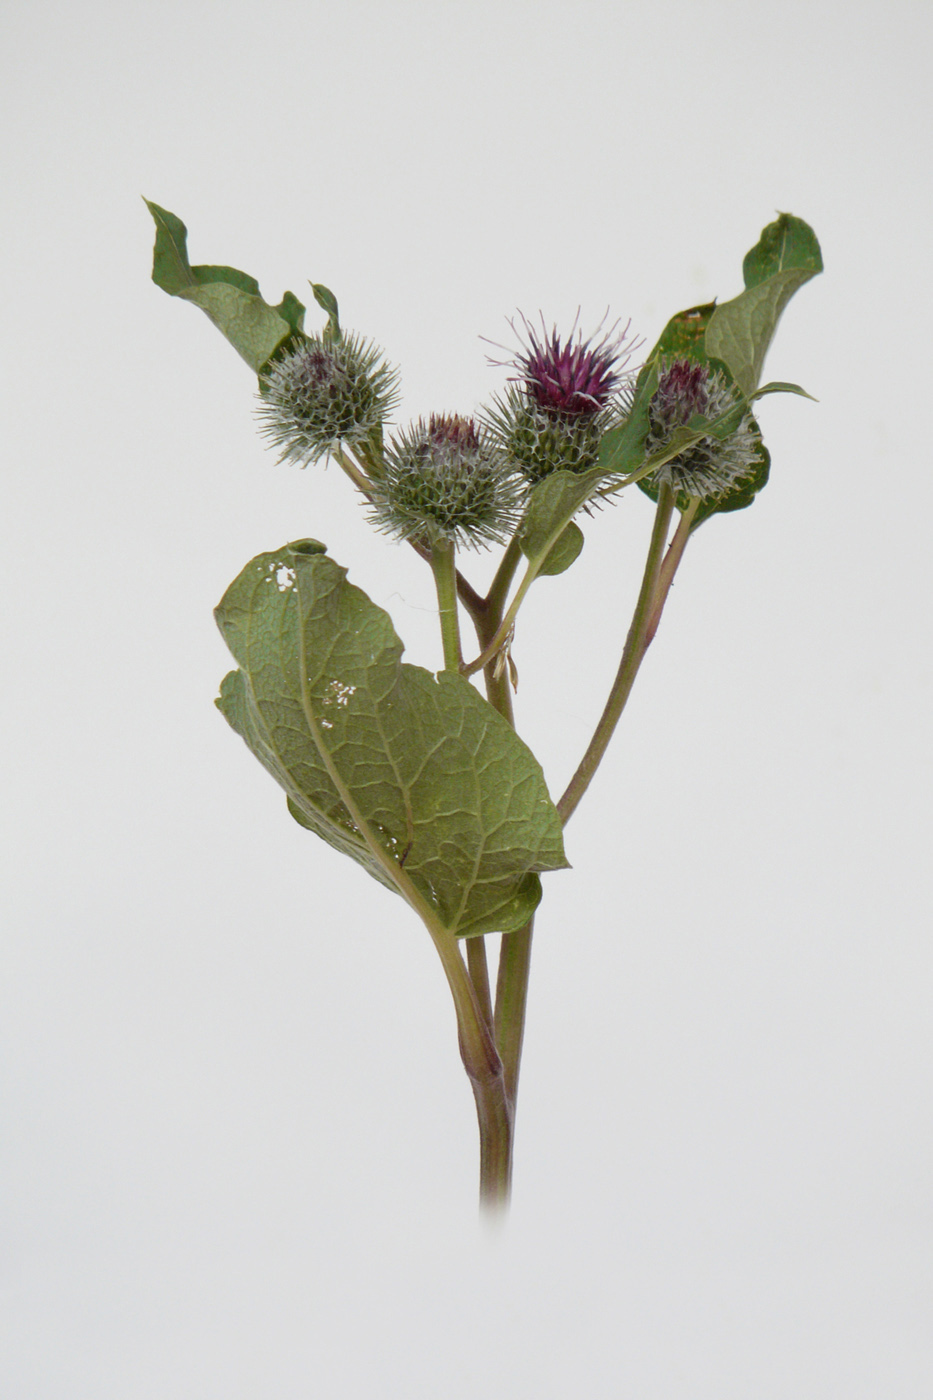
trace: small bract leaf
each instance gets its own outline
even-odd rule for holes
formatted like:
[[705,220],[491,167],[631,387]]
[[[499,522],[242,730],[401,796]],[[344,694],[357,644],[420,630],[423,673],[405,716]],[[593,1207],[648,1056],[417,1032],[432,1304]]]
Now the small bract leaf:
[[428,924],[462,936],[515,929],[526,922],[541,896],[537,872],[565,867],[560,820],[548,794],[540,767],[527,746],[465,679],[451,672],[432,673],[401,662],[402,646],[386,613],[346,580],[346,573],[313,542],[302,542],[256,557],[230,586],[216,612],[218,624],[240,668],[225,679],[218,704],[228,721],[287,792],[291,813],[303,825],[361,863],[377,879],[400,892]]
[[564,572],[575,562],[582,550],[584,543],[584,536],[582,530],[572,522],[567,525],[549,550],[538,570],[539,575],[555,576]]
[[658,384],[660,358],[653,355],[641,370],[636,383],[631,411],[624,424],[605,433],[601,441],[598,456],[598,466],[602,472],[627,475],[638,469],[645,457],[645,444],[649,431],[648,407]]
[[257,373],[288,340],[302,333],[305,308],[291,292],[286,292],[279,306],[269,306],[261,296],[255,279],[239,270],[223,266],[190,266],[186,249],[187,229],[179,217],[146,200],[157,227],[152,276],[153,282],[169,294],[190,301],[202,309],[248,364]]
[[530,560],[538,562],[537,572],[541,572],[551,550],[556,547],[573,516],[592,495],[594,490],[606,475],[600,468],[583,474],[564,470],[554,472],[536,484],[530,492],[519,539],[520,548]]
[[334,295],[328,288],[321,284],[310,283],[316,303],[328,314],[328,325],[324,333],[326,337],[332,340],[338,340],[341,336],[338,303]]
[[819,402],[815,398],[800,386],[791,382],[777,381],[772,381],[759,388],[749,397],[750,401],[755,400],[770,394],[779,393],[789,393],[808,398],[813,402]]

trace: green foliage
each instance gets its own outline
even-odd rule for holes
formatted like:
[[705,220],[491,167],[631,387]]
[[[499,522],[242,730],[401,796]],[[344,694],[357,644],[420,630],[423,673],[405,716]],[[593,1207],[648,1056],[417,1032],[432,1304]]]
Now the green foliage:
[[463,937],[524,925],[541,897],[537,872],[565,867],[560,820],[549,797],[539,765],[528,748],[466,680],[448,671],[437,675],[401,662],[403,648],[387,614],[355,587],[317,541],[302,541],[256,557],[230,586],[215,615],[239,668],[225,679],[218,704],[225,717],[288,794],[290,810],[300,823],[355,859],[384,884],[399,891],[425,920]]
[[[779,381],[758,388],[764,360],[779,319],[791,296],[823,267],[818,241],[809,225],[794,216],[783,214],[763,230],[760,240],[746,255],[742,266],[746,289],[732,300],[721,305],[709,303],[680,312],[669,321],[648,358],[636,384],[635,409],[643,409],[647,417],[651,375],[664,362],[688,358],[716,369],[735,385],[741,395],[734,410],[717,422],[705,422],[699,415],[690,421],[679,444],[687,448],[686,430],[703,429],[692,437],[727,437],[752,402],[769,393],[788,392],[810,397],[800,386]],[[753,472],[721,497],[702,501],[693,516],[692,530],[711,516],[748,507],[769,479],[770,459],[754,417],[751,426],[759,444]],[[620,429],[607,435],[601,447],[600,462],[609,465],[620,461]],[[659,488],[648,475],[637,484],[654,501]],[[687,510],[689,499],[681,494],[676,501],[680,512]],[[638,438],[634,425],[629,448],[637,451]],[[624,468],[631,471],[631,450]]]
[[151,279],[165,292],[192,302],[203,311],[257,374],[275,353],[292,338],[302,333],[305,308],[290,291],[278,306],[270,306],[261,297],[257,281],[247,274],[225,266],[190,266],[186,249],[187,229],[179,217],[146,200],[157,230]]
[[747,254],[743,264],[745,290],[736,298],[715,308],[706,330],[705,341],[706,354],[725,363],[736,383],[749,396],[758,386],[764,360],[784,308],[797,290],[823,269],[820,247],[813,231],[803,220],[782,213],[778,219],[764,229],[758,244]]
[[[606,752],[654,633],[691,530],[711,515],[746,508],[767,482],[770,463],[751,405],[764,394],[805,391],[787,382],[759,385],[764,360],[781,314],[794,292],[823,268],[818,242],[806,223],[782,213],[743,260],[744,291],[727,303],[696,306],[671,317],[631,387],[621,374],[627,337],[592,340],[531,329],[506,391],[482,420],[437,413],[386,440],[384,429],[396,404],[397,373],[372,344],[342,331],[335,294],[318,282],[309,285],[327,319],[320,336],[303,333],[304,308],[290,292],[277,307],[264,302],[255,279],[231,267],[189,265],[186,227],[174,214],[149,203],[157,227],[152,278],[161,289],[201,307],[259,377],[261,430],[294,462],[333,458],[357,488],[374,524],[410,541],[434,569],[445,669],[436,675],[402,661],[403,647],[388,615],[355,586],[317,540],[300,540],[254,558],[230,585],[215,614],[237,666],[222,682],[217,707],[284,791],[294,821],[361,865],[379,883],[401,896],[426,924],[441,958],[456,1009],[460,1050],[478,1103],[483,1201],[502,1204],[507,1195],[533,913],[541,897],[540,873],[566,867],[562,834]],[[537,576],[563,574],[579,556],[585,540],[576,513],[634,483],[659,503],[651,533],[643,576],[618,668],[591,739],[556,808],[537,761],[512,727],[508,683],[517,680],[511,649],[518,611]],[[508,544],[485,598],[457,568],[457,545],[492,542]],[[482,934],[505,932],[492,1002]],[[475,627],[479,653],[467,660],[459,626],[468,613]],[[468,681],[485,670],[488,701]],[[686,516],[671,537],[674,505]],[[465,958],[454,939],[473,938]],[[518,582],[519,547],[528,562]]]
[[531,560],[538,563],[538,572],[546,572],[544,565],[553,549],[557,549],[564,532],[573,517],[604,477],[604,473],[596,469],[586,474],[562,470],[553,473],[534,486],[530,492],[519,539],[523,553]]
[[564,529],[547,552],[538,570],[539,575],[556,576],[566,571],[578,558],[583,548],[584,542],[583,531],[572,521]]
[[321,284],[311,283],[312,290],[316,303],[328,314],[328,324],[324,332],[324,339],[337,340],[341,339],[341,332],[337,299],[328,288]]

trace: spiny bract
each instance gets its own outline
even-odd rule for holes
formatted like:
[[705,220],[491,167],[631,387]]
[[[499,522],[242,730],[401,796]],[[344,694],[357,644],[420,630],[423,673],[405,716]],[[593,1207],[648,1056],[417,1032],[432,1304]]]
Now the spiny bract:
[[[752,474],[759,459],[759,442],[751,413],[746,412],[735,431],[724,438],[704,437],[658,468],[649,479],[658,484],[667,483],[677,492],[690,497],[709,498],[720,497]],[[676,427],[685,426],[695,413],[713,420],[722,416],[738,403],[737,391],[727,383],[722,374],[701,363],[685,359],[662,365],[658,387],[649,404],[649,433],[646,443],[646,456],[664,448]]]
[[543,325],[541,334],[522,317],[521,350],[509,363],[515,371],[504,397],[494,399],[494,407],[485,415],[489,428],[530,484],[559,469],[582,473],[596,465],[600,440],[604,433],[624,415],[628,405],[624,367],[632,350],[626,331],[617,336],[614,329],[601,338],[584,339],[575,327],[564,341],[553,328],[549,333]]
[[379,527],[400,538],[423,540],[430,544],[443,540],[475,547],[506,540],[516,526],[522,492],[510,463],[488,432],[471,418],[457,415],[432,415],[426,424],[422,418],[391,441],[384,455],[385,471],[374,487],[371,520]]
[[269,366],[262,378],[258,412],[262,433],[281,449],[280,461],[293,460],[303,466],[332,454],[342,443],[350,447],[379,440],[384,421],[397,402],[397,371],[386,362],[380,350],[369,342],[350,334],[335,338],[310,336]]

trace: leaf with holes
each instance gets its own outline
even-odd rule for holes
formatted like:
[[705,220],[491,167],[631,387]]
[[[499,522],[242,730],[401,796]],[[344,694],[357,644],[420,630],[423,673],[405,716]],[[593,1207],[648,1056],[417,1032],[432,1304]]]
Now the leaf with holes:
[[218,624],[240,668],[225,679],[218,704],[225,717],[288,794],[290,809],[298,820],[404,896],[425,921],[459,936],[512,930],[525,924],[540,899],[539,872],[566,867],[560,820],[548,794],[541,769],[528,747],[465,679],[453,673],[434,674],[401,661],[403,647],[387,614],[346,580],[346,574],[315,541],[302,541],[254,558],[231,585],[216,612]]

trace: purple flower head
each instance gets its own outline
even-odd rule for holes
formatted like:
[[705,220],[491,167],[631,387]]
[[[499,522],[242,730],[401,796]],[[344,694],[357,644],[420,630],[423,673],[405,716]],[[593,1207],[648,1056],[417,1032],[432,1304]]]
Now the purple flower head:
[[425,446],[437,449],[451,448],[463,450],[478,450],[480,446],[475,422],[472,417],[466,417],[459,415],[441,415],[431,414],[425,438]]
[[[751,414],[746,412],[734,430],[725,437],[703,436],[659,466],[650,478],[657,485],[667,483],[680,496],[711,499],[725,496],[740,483],[749,479],[761,464],[760,437]],[[713,371],[706,365],[685,359],[661,365],[658,386],[648,406],[649,433],[645,442],[648,456],[667,446],[674,431],[687,425],[695,413],[714,421],[737,406],[738,394],[719,371]]]
[[566,339],[562,339],[554,327],[549,333],[542,321],[541,334],[522,316],[523,335],[512,322],[522,342],[522,350],[511,363],[517,371],[513,381],[522,384],[529,399],[547,414],[570,418],[593,417],[604,410],[623,379],[622,370],[634,348],[627,340],[628,325],[619,336],[615,326],[599,340],[595,336],[584,340],[575,323]]
[[686,424],[694,414],[707,414],[710,402],[708,383],[710,375],[708,368],[700,363],[681,360],[673,363],[662,372],[651,406],[652,416],[657,418],[659,424],[668,429]]

